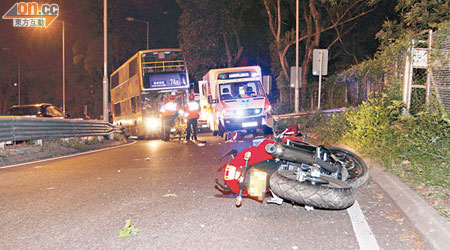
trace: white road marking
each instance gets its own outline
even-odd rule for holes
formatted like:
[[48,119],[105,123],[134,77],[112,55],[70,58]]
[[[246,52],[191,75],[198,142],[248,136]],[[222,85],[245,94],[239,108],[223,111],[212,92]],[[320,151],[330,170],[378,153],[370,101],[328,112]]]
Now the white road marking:
[[356,200],[352,207],[347,209],[348,214],[349,214],[358,243],[361,250],[378,250],[380,249],[376,240],[369,226],[359,205]]
[[51,158],[22,163],[0,167],[0,169],[5,169],[10,168],[27,165],[44,162],[56,160],[66,158],[93,153],[97,152],[104,151],[116,148],[127,146],[136,143],[136,141],[133,141],[133,142],[117,146],[105,148],[89,151],[79,153],[75,154],[68,155]]

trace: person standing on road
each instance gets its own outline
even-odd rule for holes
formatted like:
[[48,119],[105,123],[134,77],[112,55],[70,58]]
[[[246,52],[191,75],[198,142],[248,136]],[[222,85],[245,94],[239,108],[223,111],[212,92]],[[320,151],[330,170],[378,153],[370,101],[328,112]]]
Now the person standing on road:
[[162,123],[161,132],[161,136],[164,141],[168,141],[170,138],[170,130],[174,124],[178,109],[177,103],[175,101],[175,94],[173,93],[169,96],[169,100],[165,101],[166,102],[162,108],[160,110],[161,119]]
[[191,130],[193,135],[192,139],[196,141],[197,139],[197,131],[198,129],[197,124],[197,120],[199,117],[199,104],[195,101],[195,97],[194,93],[190,93],[189,96],[189,100],[186,106],[186,110],[185,110],[187,118],[187,133],[186,140],[190,142],[191,136]]

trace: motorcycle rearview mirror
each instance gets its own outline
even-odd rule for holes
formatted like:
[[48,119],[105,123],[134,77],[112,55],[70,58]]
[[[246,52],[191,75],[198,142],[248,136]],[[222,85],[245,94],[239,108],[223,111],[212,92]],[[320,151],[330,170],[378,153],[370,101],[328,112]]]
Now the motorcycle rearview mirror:
[[281,133],[277,135],[275,132],[274,130],[273,136],[275,141],[279,142],[281,141],[288,130],[288,128],[286,128],[281,132],[279,132]]

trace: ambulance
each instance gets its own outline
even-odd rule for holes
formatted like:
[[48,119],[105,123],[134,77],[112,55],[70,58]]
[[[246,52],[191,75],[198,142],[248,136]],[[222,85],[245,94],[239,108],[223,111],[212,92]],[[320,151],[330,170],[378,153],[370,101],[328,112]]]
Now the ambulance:
[[199,83],[201,115],[199,119],[200,122],[205,122],[214,135],[223,136],[225,132],[230,132],[240,130],[245,130],[250,133],[255,133],[259,130],[263,130],[267,133],[272,131],[273,124],[272,109],[262,83],[261,67],[257,66],[247,66],[245,67],[240,67],[213,69],[209,70]]

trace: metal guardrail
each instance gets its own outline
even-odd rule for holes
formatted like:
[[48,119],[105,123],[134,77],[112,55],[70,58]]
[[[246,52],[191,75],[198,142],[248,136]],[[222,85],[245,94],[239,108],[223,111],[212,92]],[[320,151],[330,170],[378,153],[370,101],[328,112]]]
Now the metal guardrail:
[[101,136],[109,135],[115,131],[115,126],[109,123],[99,120],[88,120],[66,119],[43,118],[12,116],[0,116],[0,142],[11,141],[36,140],[41,139],[49,139],[69,137]]
[[293,113],[289,114],[277,115],[273,115],[273,117],[275,121],[279,121],[280,119],[291,118],[299,117],[307,115],[312,115],[318,112],[322,113],[322,114],[327,116],[330,115],[337,113],[343,112],[348,108],[343,107],[343,108],[330,109],[326,110],[322,110],[307,112]]

